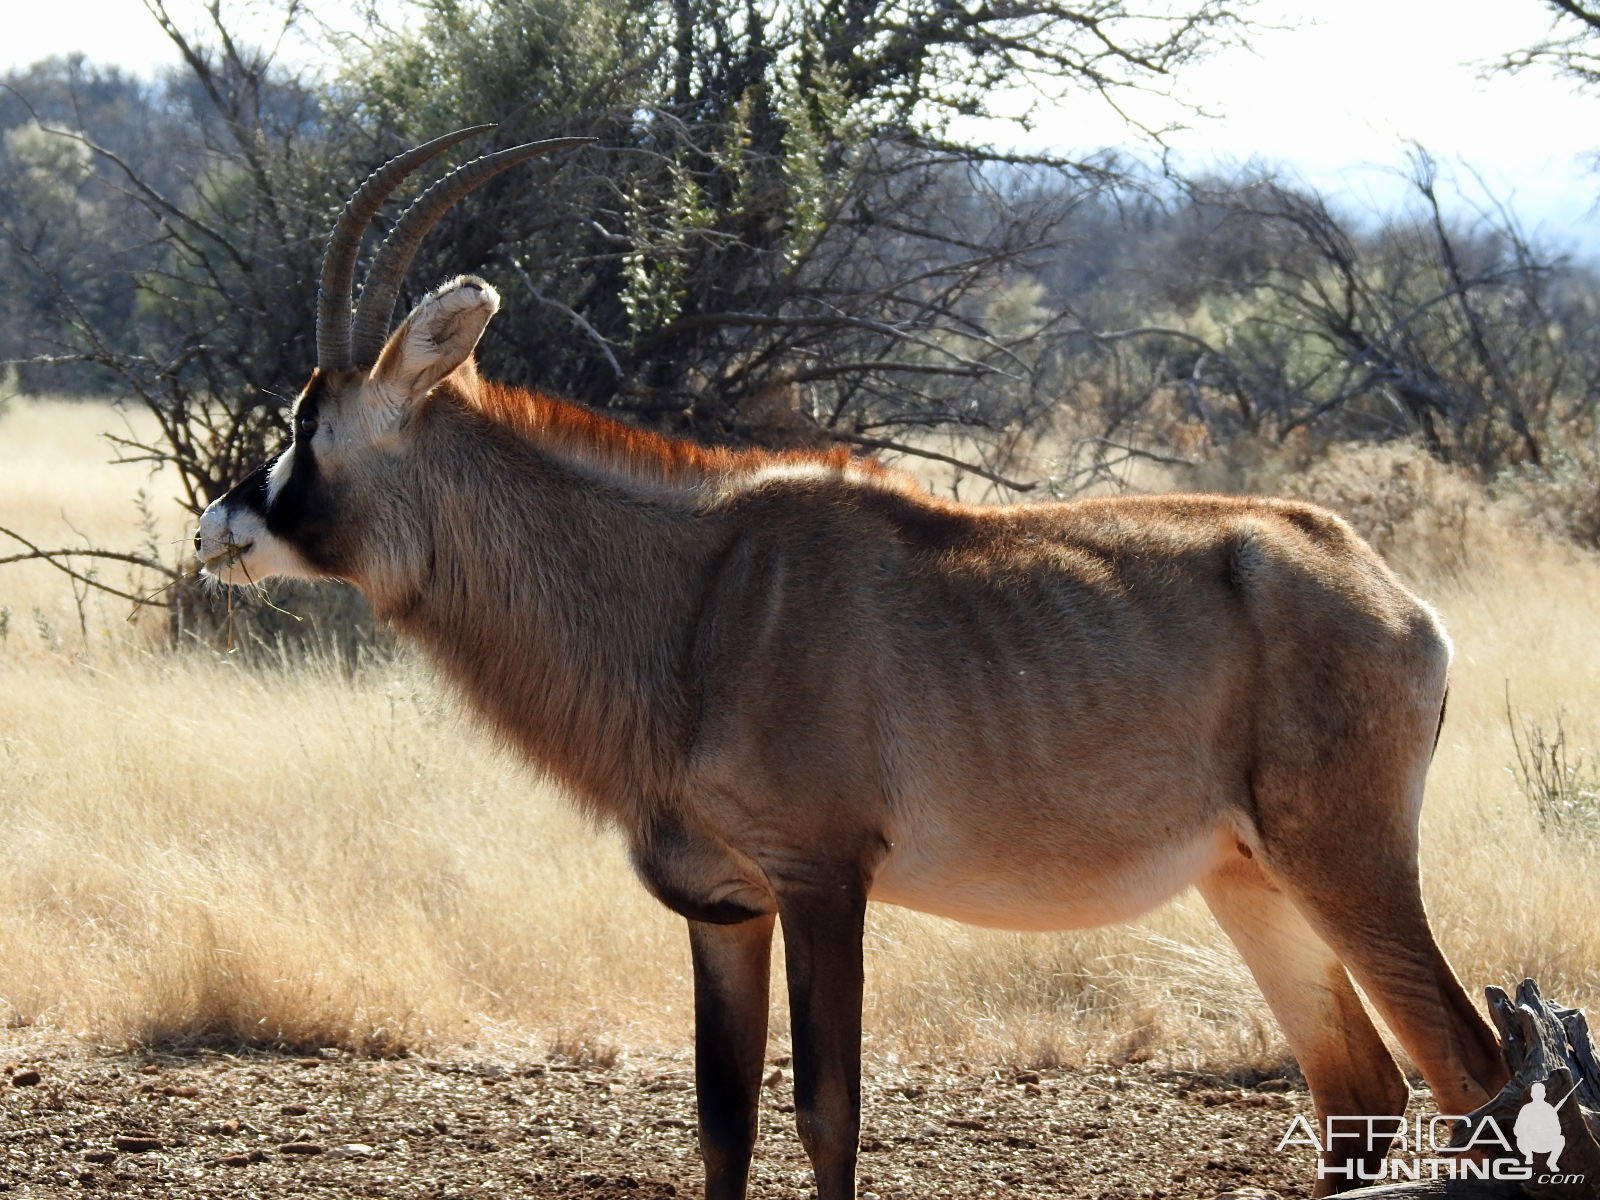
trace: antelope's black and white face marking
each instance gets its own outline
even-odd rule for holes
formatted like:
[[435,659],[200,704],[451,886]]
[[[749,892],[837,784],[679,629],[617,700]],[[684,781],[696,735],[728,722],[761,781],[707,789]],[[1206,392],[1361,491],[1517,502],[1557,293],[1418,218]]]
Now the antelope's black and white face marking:
[[386,456],[397,452],[400,428],[435,386],[466,362],[500,303],[496,291],[481,279],[463,275],[424,297],[391,337],[370,372],[313,373],[296,406],[291,442],[282,452],[204,510],[194,544],[204,573],[225,583],[244,584],[278,576],[355,580],[379,560],[393,559],[407,547],[383,543],[395,536],[391,524],[376,514],[390,480]]
[[295,411],[292,440],[282,452],[204,510],[195,544],[204,572],[225,583],[241,584],[278,576],[321,578],[339,574],[341,565],[336,536],[339,503],[320,460],[332,440],[332,427],[324,428],[324,410],[328,405],[328,379],[317,371],[302,394]]

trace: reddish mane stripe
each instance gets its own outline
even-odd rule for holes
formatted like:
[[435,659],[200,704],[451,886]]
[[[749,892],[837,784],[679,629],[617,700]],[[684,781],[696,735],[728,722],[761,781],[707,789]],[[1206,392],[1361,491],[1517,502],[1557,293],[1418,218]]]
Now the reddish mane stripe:
[[846,448],[776,451],[711,447],[637,428],[545,394],[483,380],[473,387],[459,389],[468,404],[493,422],[551,450],[599,465],[666,482],[686,482],[718,476],[750,474],[767,469],[789,467],[818,467],[842,473],[847,470],[888,482],[897,475],[875,460],[854,455]]

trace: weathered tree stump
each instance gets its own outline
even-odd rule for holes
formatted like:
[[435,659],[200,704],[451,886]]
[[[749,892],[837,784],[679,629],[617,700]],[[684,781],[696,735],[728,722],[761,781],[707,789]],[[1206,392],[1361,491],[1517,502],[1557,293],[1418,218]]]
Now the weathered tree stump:
[[1486,989],[1491,1016],[1498,1030],[1511,1079],[1497,1095],[1462,1121],[1451,1144],[1462,1149],[1462,1157],[1511,1159],[1527,1167],[1523,1155],[1495,1146],[1502,1139],[1517,1147],[1517,1120],[1532,1098],[1535,1085],[1543,1085],[1546,1103],[1555,1107],[1563,1142],[1553,1171],[1548,1168],[1547,1153],[1534,1153],[1529,1180],[1459,1179],[1380,1185],[1343,1193],[1350,1200],[1600,1200],[1600,1067],[1583,1012],[1553,1006],[1542,998],[1531,978],[1518,986],[1514,1000],[1497,986]]

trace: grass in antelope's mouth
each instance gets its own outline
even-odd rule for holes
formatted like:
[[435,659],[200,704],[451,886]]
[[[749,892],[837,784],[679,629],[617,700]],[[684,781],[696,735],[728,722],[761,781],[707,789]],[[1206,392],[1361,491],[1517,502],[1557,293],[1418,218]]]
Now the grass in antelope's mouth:
[[230,544],[214,555],[201,561],[201,566],[206,569],[230,565],[243,557],[253,546],[253,541],[240,544]]

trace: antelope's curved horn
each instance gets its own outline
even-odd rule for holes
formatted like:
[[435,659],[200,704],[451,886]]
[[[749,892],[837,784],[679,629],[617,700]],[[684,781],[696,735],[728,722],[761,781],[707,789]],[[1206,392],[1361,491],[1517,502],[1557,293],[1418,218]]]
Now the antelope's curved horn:
[[423,192],[403,214],[380,247],[364,285],[356,313],[352,345],[355,364],[362,366],[374,364],[387,338],[394,305],[409,266],[423,238],[454,203],[501,172],[525,160],[597,141],[591,137],[564,137],[520,145],[480,157],[447,174]]
[[318,367],[324,370],[343,370],[352,366],[351,335],[351,314],[355,268],[362,236],[390,193],[410,172],[466,138],[495,128],[494,124],[482,124],[452,132],[394,157],[370,174],[349,200],[329,238],[320,275],[316,332]]

